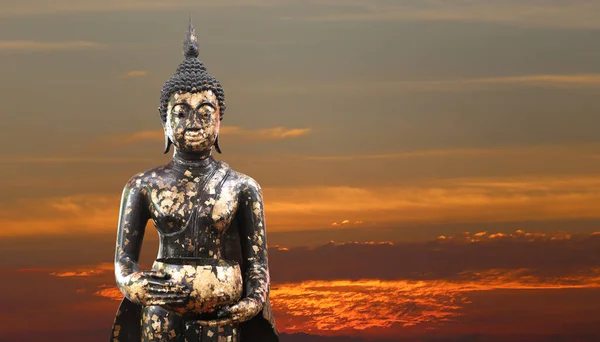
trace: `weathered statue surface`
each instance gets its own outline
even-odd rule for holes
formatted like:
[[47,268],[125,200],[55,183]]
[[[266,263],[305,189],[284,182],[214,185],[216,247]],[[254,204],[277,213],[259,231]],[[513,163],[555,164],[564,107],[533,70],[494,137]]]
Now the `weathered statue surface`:
[[[190,21],[190,25],[184,44],[184,59],[175,73],[163,86],[159,111],[165,134],[165,153],[174,148],[172,160],[167,164],[137,174],[128,181],[123,191],[118,228],[115,258],[115,274],[118,287],[124,296],[116,316],[110,341],[244,341],[279,341],[269,301],[269,277],[265,226],[261,188],[252,178],[230,168],[227,163],[215,160],[211,154],[213,145],[220,154],[218,142],[220,123],[225,109],[223,89],[218,81],[207,73],[205,66],[198,59],[198,43]],[[151,270],[140,270],[138,263],[146,224],[151,218],[158,232],[160,245],[157,257]]]

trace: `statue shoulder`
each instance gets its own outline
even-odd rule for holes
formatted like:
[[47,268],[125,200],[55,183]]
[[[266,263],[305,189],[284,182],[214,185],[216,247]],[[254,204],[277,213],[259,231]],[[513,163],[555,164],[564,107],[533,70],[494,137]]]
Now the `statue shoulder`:
[[260,184],[253,178],[241,172],[230,169],[230,179],[237,183],[242,191],[248,191],[256,193],[260,193],[262,190]]
[[167,165],[160,165],[162,166],[155,167],[136,174],[131,177],[127,182],[125,186],[126,189],[142,189],[154,183],[159,177],[163,176]]

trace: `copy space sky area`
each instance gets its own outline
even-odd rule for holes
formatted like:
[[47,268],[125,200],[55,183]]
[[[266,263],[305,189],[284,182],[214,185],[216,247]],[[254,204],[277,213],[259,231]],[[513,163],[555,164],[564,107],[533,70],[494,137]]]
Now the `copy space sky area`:
[[[284,0],[154,1],[29,0],[0,2],[0,190],[0,341],[107,341],[121,295],[115,287],[113,263],[120,195],[127,180],[136,173],[167,163],[172,155],[162,153],[164,140],[158,112],[160,89],[182,60],[182,45],[190,13],[199,39],[200,59],[224,87],[226,107],[219,141],[224,154],[214,156],[261,183],[264,195],[272,286],[271,299],[282,341],[599,341],[600,329],[600,1],[491,0],[487,1]],[[147,228],[141,262],[148,267],[157,251],[156,230]]]

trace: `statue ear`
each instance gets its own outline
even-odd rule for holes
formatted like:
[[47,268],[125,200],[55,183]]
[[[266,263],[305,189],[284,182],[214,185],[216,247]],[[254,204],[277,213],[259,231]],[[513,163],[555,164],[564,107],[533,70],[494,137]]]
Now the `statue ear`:
[[164,154],[168,153],[170,149],[170,147],[172,143],[170,139],[165,132],[164,137],[165,137],[165,141]]
[[222,153],[218,143],[218,139],[219,137],[217,134],[214,145],[217,152],[220,154]]
[[158,110],[160,115],[161,113],[161,124],[163,128],[165,140],[164,150],[164,154],[168,153],[170,149],[170,147],[172,143],[168,136],[166,132],[166,120],[163,120],[162,114],[161,112],[161,108],[159,105]]

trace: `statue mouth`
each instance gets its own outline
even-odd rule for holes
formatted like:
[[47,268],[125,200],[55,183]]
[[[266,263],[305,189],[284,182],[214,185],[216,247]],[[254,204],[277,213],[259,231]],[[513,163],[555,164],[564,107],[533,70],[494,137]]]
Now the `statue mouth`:
[[186,138],[197,139],[206,138],[206,133],[204,130],[200,129],[189,129],[185,131],[185,134]]

